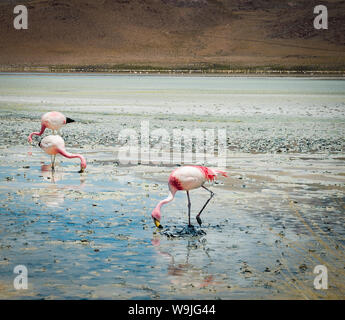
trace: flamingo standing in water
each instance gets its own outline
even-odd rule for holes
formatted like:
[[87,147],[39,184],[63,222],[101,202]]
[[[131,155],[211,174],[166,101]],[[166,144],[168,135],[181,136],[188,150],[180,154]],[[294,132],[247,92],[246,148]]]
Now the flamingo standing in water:
[[202,166],[184,166],[174,170],[170,175],[168,184],[169,190],[169,194],[167,198],[159,202],[155,208],[152,212],[152,216],[154,223],[158,228],[162,228],[160,223],[161,217],[161,207],[165,204],[171,202],[174,198],[176,192],[180,190],[184,190],[187,194],[188,204],[188,226],[191,227],[190,214],[191,204],[190,200],[189,191],[197,188],[201,187],[210,192],[210,198],[206,202],[196,217],[197,222],[201,226],[202,222],[200,216],[202,212],[205,208],[214,195],[212,191],[205,187],[204,184],[207,181],[214,181],[218,174],[220,174],[225,177],[228,177],[226,172]]
[[50,155],[51,155],[52,165],[52,170],[54,170],[55,164],[55,159],[57,154],[61,154],[63,156],[67,158],[79,158],[81,161],[81,166],[80,173],[84,171],[86,167],[86,161],[84,157],[82,155],[78,154],[74,154],[68,153],[65,149],[65,143],[62,137],[61,137],[57,135],[50,135],[45,137],[40,141],[39,146],[43,151]]
[[32,136],[35,135],[41,136],[44,132],[46,128],[53,130],[54,135],[56,130],[57,131],[63,126],[68,123],[75,122],[73,119],[67,117],[61,113],[59,112],[53,111],[43,114],[43,115],[41,119],[41,128],[40,132],[33,132],[29,135],[28,140],[29,143],[32,143]]

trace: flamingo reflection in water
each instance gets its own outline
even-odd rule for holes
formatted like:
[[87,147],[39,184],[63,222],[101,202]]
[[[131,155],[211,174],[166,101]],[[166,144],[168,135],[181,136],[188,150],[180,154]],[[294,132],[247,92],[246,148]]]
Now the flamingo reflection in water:
[[[159,255],[171,259],[168,268],[168,275],[172,278],[170,281],[172,284],[180,288],[190,288],[190,286],[197,288],[203,288],[214,285],[220,284],[220,282],[215,280],[214,276],[210,274],[205,273],[205,271],[200,268],[196,267],[192,264],[189,261],[190,252],[194,246],[195,240],[188,240],[187,249],[186,261],[183,263],[177,263],[173,255],[166,251],[161,250],[160,239],[160,235],[155,234],[151,241],[152,245],[153,245]],[[207,251],[203,248],[204,251],[210,260],[211,259]]]
[[57,181],[63,181],[68,176],[72,176],[68,172],[64,171],[60,168],[54,171],[51,170],[51,165],[47,165],[43,164],[45,165],[41,165],[41,177],[46,181],[51,183],[42,188],[39,189],[35,192],[34,197],[39,198],[40,201],[49,207],[59,207],[63,205],[65,198],[66,193],[72,190],[79,190],[83,188],[85,184],[86,178],[85,176],[80,176],[80,184],[72,185],[57,185]]

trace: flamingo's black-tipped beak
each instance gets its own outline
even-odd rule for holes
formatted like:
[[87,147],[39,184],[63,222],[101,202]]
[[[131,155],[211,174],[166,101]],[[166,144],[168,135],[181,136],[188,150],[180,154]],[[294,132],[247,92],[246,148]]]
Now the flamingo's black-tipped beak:
[[76,121],[70,118],[66,117],[66,124],[69,123],[75,122]]
[[159,221],[155,218],[153,218],[155,226],[158,228],[162,229],[163,227],[160,223],[160,221]]
[[39,147],[41,147],[41,140],[38,144]]

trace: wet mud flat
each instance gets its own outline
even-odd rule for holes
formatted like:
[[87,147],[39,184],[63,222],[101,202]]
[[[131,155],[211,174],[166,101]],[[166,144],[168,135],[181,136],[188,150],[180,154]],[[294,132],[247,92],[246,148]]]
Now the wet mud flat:
[[[49,161],[44,154],[27,146],[19,156],[17,148],[7,148],[5,161],[2,153],[0,170],[1,188],[0,269],[1,287],[0,294],[2,298],[71,299],[87,298],[142,299],[197,298],[204,299],[239,299],[252,298],[293,299],[344,298],[344,189],[342,171],[343,161],[336,158],[302,160],[304,156],[295,156],[294,165],[284,155],[255,157],[258,161],[254,164],[249,155],[233,156],[233,166],[228,168],[231,177],[209,187],[217,194],[203,213],[203,226],[199,227],[194,217],[209,195],[203,190],[191,191],[193,233],[187,228],[187,200],[184,192],[178,192],[175,200],[161,210],[163,229],[157,229],[153,224],[150,214],[156,203],[167,195],[167,180],[171,167],[129,166],[115,165],[104,160],[100,161],[90,151],[88,171],[82,174],[78,174],[78,164],[61,160],[54,175],[49,169]],[[29,274],[29,290],[17,291],[13,289],[13,268],[19,264],[27,266]],[[329,290],[314,290],[314,267],[319,264],[326,265],[329,272]],[[280,171],[268,170],[265,165],[280,162]],[[28,150],[32,154],[28,157],[24,152]],[[302,168],[305,175],[300,177]],[[327,164],[327,173],[323,169]]]
[[[18,75],[0,79],[0,190],[0,298],[21,299],[184,299],[344,299],[345,285],[345,236],[344,223],[345,199],[344,150],[345,118],[344,85],[342,81],[306,82],[296,84],[288,79],[278,88],[275,83],[239,79],[225,87],[226,79],[199,79],[199,84],[185,79],[145,78],[84,77]],[[152,208],[168,194],[167,180],[170,172],[181,163],[125,165],[119,161],[119,133],[125,128],[133,128],[139,132],[142,120],[148,120],[151,129],[165,128],[169,132],[177,128],[227,129],[226,169],[230,176],[208,186],[216,194],[202,214],[203,226],[199,228],[195,216],[210,195],[203,189],[191,191],[193,229],[187,229],[187,198],[185,192],[178,192],[174,201],[162,208],[162,230],[155,227],[150,216]],[[68,150],[81,153],[86,157],[88,164],[86,172],[79,175],[79,162],[58,157],[57,170],[52,174],[49,166],[50,158],[39,149],[37,136],[33,147],[26,144],[27,135],[40,127],[40,114],[56,108],[78,121],[61,130]],[[17,291],[13,287],[15,265],[25,265],[28,269],[28,290]],[[313,269],[318,265],[325,265],[328,270],[328,290],[315,290]],[[164,153],[169,154],[171,146],[163,146]]]

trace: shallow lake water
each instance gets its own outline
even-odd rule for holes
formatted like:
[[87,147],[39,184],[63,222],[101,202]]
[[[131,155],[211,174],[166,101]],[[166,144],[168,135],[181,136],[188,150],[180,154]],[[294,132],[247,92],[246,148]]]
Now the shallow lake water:
[[[269,78],[180,77],[157,76],[70,75],[0,74],[1,146],[0,151],[0,298],[57,299],[249,299],[319,299],[344,298],[345,278],[344,181],[345,81],[325,79]],[[201,189],[191,191],[192,209],[192,222],[197,230],[204,231],[199,236],[179,235],[187,223],[187,200],[185,192],[178,192],[174,201],[162,208],[162,231],[154,227],[150,214],[157,202],[168,195],[167,179],[172,169],[181,164],[173,161],[161,164],[146,163],[125,164],[120,161],[118,136],[122,129],[130,127],[139,132],[142,119],[148,121],[151,129],[164,128],[170,132],[176,128],[226,129],[228,137],[225,169],[230,178],[220,178],[218,182],[208,186],[216,194],[202,214],[203,224],[200,229],[194,217],[210,194]],[[80,174],[78,161],[59,157],[56,172],[50,170],[50,157],[39,150],[37,137],[33,146],[27,144],[27,135],[40,127],[40,114],[53,109],[61,111],[78,121],[61,129],[68,150],[84,154],[88,163],[87,172]],[[313,283],[315,276],[313,269],[318,265],[328,266],[329,290],[316,290]],[[28,290],[14,290],[15,265],[25,265],[28,270]],[[167,155],[172,151],[170,145],[162,148]]]

